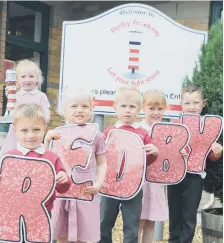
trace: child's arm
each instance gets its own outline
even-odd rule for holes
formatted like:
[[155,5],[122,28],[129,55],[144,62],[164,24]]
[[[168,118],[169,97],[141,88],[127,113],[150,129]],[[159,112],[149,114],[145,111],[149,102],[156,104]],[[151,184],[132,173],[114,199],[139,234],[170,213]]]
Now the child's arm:
[[49,130],[46,135],[44,141],[45,148],[49,148],[50,143],[52,139],[53,141],[53,139],[56,140],[61,138],[61,137],[60,133],[54,130]]
[[102,154],[96,155],[97,169],[97,179],[93,184],[93,186],[87,187],[86,190],[87,193],[94,194],[98,193],[102,187],[106,176],[107,165],[106,160],[106,153]]
[[222,145],[221,145],[217,143],[213,143],[211,147],[211,150],[208,157],[211,161],[216,161],[220,159],[222,155],[223,151],[223,149]]
[[59,157],[58,158],[55,164],[56,176],[56,191],[60,193],[64,193],[68,191],[71,185],[71,180],[66,171]]
[[50,121],[50,104],[48,99],[46,95],[47,94],[42,93],[41,102],[40,100],[40,105],[44,111],[45,115],[46,123],[48,124]]
[[143,150],[145,150],[147,156],[146,161],[147,159],[147,165],[151,164],[156,161],[159,151],[157,147],[153,144],[151,143],[150,138],[147,134],[144,140],[144,144],[146,145],[143,146]]
[[45,117],[47,125],[50,121],[50,108],[46,108],[48,109],[44,109]]
[[95,194],[98,192],[99,192],[103,185],[106,175],[107,166],[106,157],[106,148],[105,139],[105,135],[108,136],[107,129],[104,132],[104,136],[102,133],[98,133],[96,139],[96,154],[97,172],[97,180],[92,184],[94,185],[86,188],[86,192],[90,193],[91,194]]

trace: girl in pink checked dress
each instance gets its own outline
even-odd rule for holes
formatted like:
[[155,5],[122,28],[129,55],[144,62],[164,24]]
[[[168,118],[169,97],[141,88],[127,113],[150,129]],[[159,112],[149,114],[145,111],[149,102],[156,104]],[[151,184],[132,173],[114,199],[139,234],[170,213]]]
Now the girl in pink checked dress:
[[[106,149],[104,135],[98,131],[95,137],[92,147],[93,151],[91,161],[87,169],[78,171],[76,168],[75,178],[78,180],[91,180],[95,181],[92,186],[86,188],[87,192],[95,195],[93,201],[65,200],[56,200],[52,214],[52,225],[54,237],[57,243],[80,242],[98,242],[100,239],[100,199],[98,193],[103,185],[106,173]],[[64,117],[67,124],[83,124],[88,122],[91,120],[92,108],[92,100],[89,94],[82,91],[75,93],[74,91],[71,93],[66,93],[62,98],[62,112],[60,112]],[[52,139],[60,139],[60,134],[55,131],[49,131],[45,139],[45,144],[47,147]],[[96,172],[94,170],[95,165],[97,165]]]
[[[144,243],[152,243],[153,239],[155,221],[164,221],[167,217],[167,208],[166,203],[164,186],[162,185],[150,183],[146,182],[143,186],[143,190],[142,209],[140,224],[139,231],[139,242]],[[149,131],[150,131],[153,123],[162,121],[163,117],[166,107],[166,102],[165,95],[160,91],[145,91],[143,98],[143,109],[145,113],[145,119],[142,123],[142,127]],[[142,232],[142,240],[140,238]]]
[[[50,104],[47,97],[45,93],[41,92],[38,88],[40,88],[43,81],[42,72],[38,65],[32,61],[28,60],[23,60],[18,63],[16,70],[16,74],[17,84],[20,88],[16,94],[16,106],[23,104],[36,104],[41,106],[44,111],[47,124],[50,120]],[[11,150],[16,148],[16,142],[17,144],[15,133],[11,124],[8,133],[4,141],[0,152],[0,156]],[[8,95],[7,90],[6,91],[6,95]]]

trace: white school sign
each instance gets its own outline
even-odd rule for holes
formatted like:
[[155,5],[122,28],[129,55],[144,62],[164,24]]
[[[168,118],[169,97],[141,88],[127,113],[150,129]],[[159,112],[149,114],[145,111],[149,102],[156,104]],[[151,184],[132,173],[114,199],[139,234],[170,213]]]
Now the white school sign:
[[92,91],[95,102],[95,112],[99,114],[113,114],[113,99],[117,88],[123,86],[132,86],[136,87],[143,92],[149,89],[161,89],[166,95],[168,105],[165,117],[175,117],[180,115],[180,94],[181,84],[187,75],[191,76],[200,52],[201,45],[206,42],[207,36],[207,32],[194,30],[179,24],[158,10],[147,5],[141,4],[127,4],[119,6],[92,18],[79,21],[67,21],[63,23],[61,65],[61,70],[59,94],[60,96],[65,89],[83,88]]

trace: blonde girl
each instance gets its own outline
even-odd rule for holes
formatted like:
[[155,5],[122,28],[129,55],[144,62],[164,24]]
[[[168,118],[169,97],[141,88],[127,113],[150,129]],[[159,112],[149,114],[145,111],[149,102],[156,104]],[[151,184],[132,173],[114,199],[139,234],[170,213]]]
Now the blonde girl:
[[32,103],[40,105],[44,111],[47,123],[49,123],[50,119],[50,104],[46,95],[46,94],[40,91],[43,80],[42,73],[40,67],[34,62],[30,60],[23,60],[18,63],[18,64],[16,68],[16,72],[17,84],[19,88],[19,90],[16,95],[16,103],[19,104],[28,104]]
[[[150,243],[153,241],[154,229],[155,221],[164,221],[167,216],[167,209],[165,195],[164,186],[158,184],[148,183],[147,182],[143,185],[143,189],[142,210],[139,231],[139,242],[144,243]],[[149,90],[144,93],[143,98],[143,109],[145,113],[145,118],[142,122],[142,127],[146,129],[149,133],[154,122],[158,122],[162,121],[163,117],[166,107],[166,100],[165,96],[161,91],[155,90]],[[141,233],[142,235],[142,240],[141,237]]]
[[[44,112],[47,124],[50,120],[50,104],[47,97],[45,93],[44,93],[39,90],[43,81],[42,73],[40,68],[35,62],[28,60],[23,60],[18,62],[16,69],[16,73],[17,85],[19,88],[16,95],[16,106],[23,104],[35,104],[40,105]],[[4,141],[1,149],[0,156],[4,154],[10,150],[16,148],[16,137],[11,124],[9,130],[9,131]],[[7,96],[7,89],[6,94]]]
[[[103,184],[106,173],[106,149],[104,135],[98,131],[93,142],[92,148],[93,150],[91,161],[87,169],[81,171],[79,172],[77,168],[75,177],[81,180],[87,178],[95,181],[91,187],[87,187],[86,191],[91,194],[95,194],[95,198],[92,202],[87,202],[75,200],[60,200],[56,201],[54,209],[52,212],[52,222],[54,235],[54,239],[59,243],[78,242],[96,242],[100,240],[100,200],[98,194]],[[62,96],[62,100],[59,112],[64,118],[66,124],[84,124],[90,122],[92,119],[92,110],[93,106],[91,97],[86,91],[77,91],[67,92]],[[60,139],[61,135],[55,131],[49,131],[46,136],[45,140],[45,144],[47,147],[52,139]],[[97,166],[96,173],[94,171],[95,164]]]

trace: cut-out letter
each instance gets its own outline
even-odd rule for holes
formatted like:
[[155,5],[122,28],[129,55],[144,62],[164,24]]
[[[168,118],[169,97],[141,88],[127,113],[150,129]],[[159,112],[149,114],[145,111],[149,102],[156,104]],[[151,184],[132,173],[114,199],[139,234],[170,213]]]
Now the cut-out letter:
[[189,134],[188,130],[185,126],[178,124],[174,123],[167,123],[164,122],[160,123],[155,123],[152,128],[151,134],[152,142],[159,150],[158,156],[155,162],[147,166],[146,173],[146,181],[155,183],[172,184],[176,184],[180,182],[184,177],[186,173],[186,162],[181,153],[179,152],[188,144],[189,138]]
[[105,182],[103,187],[100,192],[103,195],[114,198],[119,199],[131,199],[138,193],[141,188],[145,171],[146,160],[146,156],[143,150],[143,143],[140,137],[133,133],[121,130],[112,129],[109,134],[106,141],[107,147],[107,172]]
[[96,133],[98,129],[98,125],[94,123],[90,124],[76,125],[68,125],[56,128],[55,130],[61,134],[61,138],[57,140],[53,140],[50,145],[50,149],[54,152],[59,155],[65,167],[73,182],[69,190],[65,193],[57,193],[57,198],[62,199],[75,199],[87,201],[92,201],[94,197],[93,195],[90,195],[85,192],[85,187],[93,185],[92,172],[91,174],[91,178],[88,174],[88,170],[89,169],[85,170],[89,164],[91,160],[92,152],[92,148],[91,146],[94,140]]
[[220,135],[222,130],[222,117],[213,115],[207,115],[202,118],[201,116],[197,115],[187,114],[183,114],[181,119],[183,124],[189,129],[190,134],[189,149],[190,149],[187,164],[187,172],[199,174],[204,171],[205,163],[207,157],[211,149],[211,145],[216,142]]
[[22,240],[26,242],[36,242],[49,243],[53,242],[49,216],[44,205],[54,192],[55,188],[55,171],[50,161],[28,157],[9,155],[2,157],[0,172],[0,242],[22,242]]

